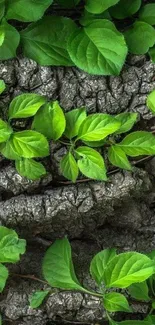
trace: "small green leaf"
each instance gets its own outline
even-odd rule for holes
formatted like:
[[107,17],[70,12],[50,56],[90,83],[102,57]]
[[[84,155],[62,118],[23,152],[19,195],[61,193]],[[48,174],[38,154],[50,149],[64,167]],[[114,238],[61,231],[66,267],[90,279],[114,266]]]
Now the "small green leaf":
[[87,0],[86,3],[86,10],[91,13],[95,14],[99,14],[103,12],[111,7],[115,5],[120,1],[118,0],[95,0],[97,1],[91,0]]
[[98,114],[93,114],[88,116],[82,123],[79,129],[78,134],[78,139],[82,140],[83,141],[98,141],[102,140],[119,129],[120,125],[120,122],[116,121],[117,120],[113,117],[107,114],[97,113]]
[[46,9],[52,4],[53,0],[43,0],[45,1],[39,0],[26,0],[26,6],[25,4],[25,0],[10,0],[12,1],[7,1],[6,16],[7,20],[11,19],[15,19],[19,21],[26,22],[30,22],[39,20],[43,15]]
[[84,107],[80,107],[82,108],[71,110],[73,111],[68,112],[65,114],[66,122],[66,128],[64,134],[67,138],[71,139],[76,136],[77,136],[79,129],[79,128],[81,124],[86,118],[87,117],[86,110]]
[[14,27],[9,24],[3,19],[3,20],[0,26],[1,34],[3,31],[4,35],[4,39],[0,48],[0,60],[5,60],[10,59],[16,57],[16,51],[20,41],[20,36],[18,32]]
[[23,94],[18,96],[13,99],[9,107],[9,117],[10,119],[15,118],[24,118],[34,116],[42,105],[46,102],[46,99],[44,97],[37,94],[32,94],[28,93],[30,94]]
[[137,113],[133,113],[123,112],[125,113],[121,113],[115,116],[116,120],[120,122],[121,124],[120,128],[114,133],[118,134],[121,134],[129,131],[133,126],[136,123],[138,115]]
[[107,288],[114,288],[112,287],[120,288],[124,288],[128,287],[132,284],[138,282],[139,283],[144,281],[151,276],[154,272],[155,266],[154,261],[153,261],[146,256],[146,255],[135,252],[128,252],[126,253],[122,253],[114,257],[108,264],[103,276],[103,280],[105,283]]
[[151,25],[155,25],[155,4],[153,3],[149,3],[151,4],[145,4],[147,5],[143,6],[139,14],[139,20],[143,21]]
[[11,127],[8,125],[10,124],[8,124],[1,119],[0,120],[0,143],[7,141],[11,135],[13,131]]
[[81,0],[56,0],[58,4],[66,8],[72,8],[76,6],[80,1]]
[[30,307],[34,309],[34,308],[38,308],[43,302],[44,300],[50,292],[49,290],[44,290],[46,291],[37,291],[33,293],[29,299],[30,305]]
[[20,157],[15,150],[12,137],[10,137],[10,138],[6,143],[2,143],[2,146],[0,147],[0,151],[5,158],[12,160],[16,160],[20,159]]
[[143,301],[148,301],[146,302],[150,301],[150,298],[148,294],[149,291],[148,286],[146,281],[144,282],[138,283],[132,284],[132,285],[128,287],[128,291],[131,297],[138,300]]
[[29,179],[34,180],[38,179],[45,175],[46,175],[46,170],[43,165],[39,162],[34,161],[36,160],[31,159],[23,158],[24,159],[16,160],[15,165],[18,172],[21,176],[26,177]]
[[153,91],[148,95],[147,100],[147,106],[155,115],[155,90]]
[[113,23],[108,20],[104,19],[96,19],[88,25],[82,28],[77,28],[71,35],[68,41],[68,50],[71,60],[81,69],[91,74],[104,75],[119,75],[125,61],[127,53],[127,48],[123,34],[118,31]]
[[105,269],[107,265],[116,255],[116,250],[114,249],[106,249],[102,251],[95,255],[91,262],[90,267],[90,271],[91,275],[95,281],[96,281],[99,286],[103,280],[103,276]]
[[70,152],[66,154],[62,159],[60,163],[61,173],[62,171],[63,176],[72,181],[72,182],[76,182],[76,180],[78,176],[79,170],[78,171],[78,166],[72,154]]
[[5,286],[7,279],[9,275],[9,273],[7,269],[4,265],[0,264],[0,293],[2,292]]
[[14,151],[21,157],[26,158],[45,157],[49,155],[49,145],[47,140],[42,134],[35,131],[27,130],[23,131],[14,133],[12,137],[12,143]]
[[129,50],[130,53],[140,55],[145,54],[148,52],[149,48],[153,46],[155,43],[155,29],[151,26],[148,23],[138,21],[134,23],[132,27],[127,30],[124,34]]
[[82,157],[82,158],[78,160],[78,166],[81,173],[87,177],[97,180],[102,180],[106,181],[107,179],[106,173],[106,169],[104,161],[101,155],[95,150],[91,148],[83,146],[84,147],[81,147],[77,148],[75,152],[80,156]]
[[125,153],[119,146],[115,145],[111,146],[108,150],[108,158],[112,165],[113,165],[120,168],[128,170],[132,170],[132,167]]
[[75,274],[74,268],[73,265],[71,251],[71,247],[69,242],[67,238],[63,238],[65,239],[56,240],[54,244],[48,249],[43,260],[43,273],[44,277],[49,284],[53,287],[70,290],[68,289],[70,289],[86,291],[80,284]]
[[119,293],[113,292],[112,292],[104,295],[103,301],[104,307],[107,311],[112,312],[124,311],[125,312],[131,312],[132,310],[125,296]]
[[118,146],[129,156],[134,157],[142,155],[151,155],[155,154],[155,137],[152,133],[144,131],[139,131],[131,133],[124,138],[117,146]]
[[26,241],[23,239],[19,239],[17,234],[14,230],[4,227],[0,226],[0,263],[15,263],[19,261],[20,259],[20,254],[24,254],[26,249]]
[[0,94],[2,94],[6,87],[5,82],[2,80],[0,80]]
[[129,0],[131,1],[125,0],[120,0],[118,4],[117,4],[111,8],[110,9],[110,13],[114,18],[119,19],[123,19],[131,16],[137,12],[140,9],[142,0]]
[[33,125],[32,123],[32,128],[43,134],[49,139],[58,140],[62,135],[65,129],[66,125],[65,117],[63,112],[57,101],[49,103],[48,103],[43,106],[38,112],[34,118]]

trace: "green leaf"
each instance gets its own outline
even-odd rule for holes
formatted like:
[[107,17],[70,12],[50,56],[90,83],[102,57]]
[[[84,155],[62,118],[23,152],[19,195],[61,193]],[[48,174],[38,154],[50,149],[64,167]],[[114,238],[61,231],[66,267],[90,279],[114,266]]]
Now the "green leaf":
[[39,109],[46,101],[45,97],[41,96],[37,94],[33,94],[29,93],[30,94],[23,94],[18,96],[13,99],[9,107],[9,117],[10,119],[15,118],[23,118],[30,117],[35,115]]
[[76,182],[76,180],[78,176],[79,170],[78,171],[78,166],[72,154],[70,152],[66,154],[62,159],[60,163],[61,173],[62,171],[63,176],[70,180],[74,182]]
[[149,3],[151,4],[145,4],[147,5],[143,6],[139,14],[139,20],[143,21],[151,25],[155,25],[155,4],[153,3]]
[[41,178],[42,176],[46,175],[46,170],[43,165],[39,162],[34,161],[36,160],[31,159],[23,158],[24,159],[16,160],[15,165],[17,170],[20,175],[29,179],[34,180]]
[[4,17],[5,11],[5,0],[0,0],[0,20]]
[[120,1],[118,0],[95,0],[97,1],[91,0],[87,0],[86,3],[86,10],[91,13],[96,14],[102,13],[103,12],[111,7],[115,5]]
[[0,45],[1,47],[3,43],[5,38],[5,34],[4,30],[0,25]]
[[72,8],[76,6],[80,1],[81,0],[57,0],[57,3],[62,6],[66,8]]
[[10,127],[8,123],[4,122],[1,118],[0,120],[0,143],[4,142],[8,140],[13,131],[11,127]]
[[83,141],[87,146],[95,148],[102,147],[104,147],[102,146],[106,143],[106,139],[102,139],[104,140],[96,141]]
[[80,156],[83,158],[79,159],[77,163],[80,171],[81,171],[81,173],[87,177],[97,180],[102,180],[106,181],[107,179],[106,173],[106,169],[104,161],[102,157],[97,151],[93,149],[88,147],[83,146],[78,148],[77,148],[75,152]]
[[140,9],[142,0],[129,0],[131,1],[124,0],[120,0],[119,3],[114,6],[115,7],[110,8],[110,13],[114,18],[119,19],[123,19],[131,16],[137,12]]
[[150,259],[155,260],[155,250],[152,250],[151,252],[146,255],[150,258]]
[[79,129],[78,134],[78,139],[82,140],[83,141],[98,141],[102,140],[119,129],[120,125],[120,122],[116,121],[116,119],[108,114],[97,113],[95,114],[89,115],[82,123]]
[[3,156],[8,159],[12,160],[16,160],[20,159],[20,157],[15,150],[12,137],[10,137],[10,139],[0,147],[0,151]]
[[147,106],[155,115],[155,90],[153,91],[148,95],[147,100]]
[[113,23],[108,20],[101,19],[97,19],[85,27],[76,29],[71,35],[68,42],[68,51],[72,61],[81,69],[91,74],[104,75],[119,75],[126,58],[127,52],[127,47],[123,35],[117,31]]
[[65,117],[63,112],[57,101],[49,103],[48,103],[43,106],[38,112],[34,118],[33,125],[32,123],[32,128],[43,134],[49,139],[58,140],[62,135],[65,129],[66,125]]
[[6,267],[4,265],[0,264],[0,292],[2,292],[5,286],[7,279],[9,275],[8,271]]
[[17,132],[13,134],[12,139],[12,143],[14,151],[21,157],[28,158],[41,157],[45,157],[49,155],[49,145],[47,140],[42,134],[35,131],[28,130],[24,130],[26,131]]
[[49,284],[53,287],[70,290],[68,289],[87,291],[83,288],[82,288],[75,274],[74,268],[73,265],[71,251],[71,247],[69,242],[67,238],[63,238],[65,239],[60,239],[55,241],[55,242],[47,251],[43,260],[43,273],[44,277]]
[[155,63],[155,46],[149,50],[149,54],[153,62]]
[[155,43],[155,29],[151,26],[148,23],[138,21],[134,23],[132,27],[127,30],[124,34],[129,50],[130,53],[140,55],[147,53],[150,47],[152,47]]
[[38,308],[43,302],[44,300],[50,292],[49,290],[44,290],[46,291],[37,291],[33,293],[29,299],[30,305],[30,307],[34,309],[34,308]]
[[119,293],[113,292],[112,292],[104,295],[103,301],[104,307],[107,311],[112,312],[124,311],[125,312],[131,312],[132,310],[125,296]]
[[[148,325],[154,325],[155,323],[155,315],[148,315],[146,319],[144,320],[148,321]],[[144,323],[144,325],[145,325],[145,324]]]
[[0,226],[0,263],[15,263],[19,261],[20,259],[20,254],[24,254],[25,253],[26,245],[26,241],[23,239],[19,239],[17,234],[14,230],[4,227]]
[[128,320],[126,321],[118,322],[117,325],[151,325],[150,322],[146,321],[142,321],[138,320],[140,321],[134,320]]
[[30,24],[26,29],[21,32],[21,37],[24,54],[27,57],[35,61],[41,65],[68,66],[74,66],[69,56],[67,48],[68,39],[72,30],[72,33],[77,28],[75,23],[71,19],[62,17],[46,16],[41,20],[36,23]]
[[85,9],[83,12],[83,13],[79,21],[82,26],[86,26],[93,22],[94,20],[99,19],[106,19],[111,20],[111,17],[108,10],[107,10],[100,14],[93,14],[89,12]]
[[116,250],[114,249],[105,249],[94,256],[91,262],[90,267],[90,271],[92,278],[96,281],[99,286],[103,280],[103,276],[105,269],[107,265],[116,255]]
[[144,131],[139,131],[131,133],[124,138],[117,146],[121,148],[128,156],[134,157],[142,155],[151,155],[155,154],[155,136],[151,133]]
[[115,116],[116,120],[120,122],[121,124],[120,128],[114,133],[118,134],[121,134],[129,131],[133,126],[136,122],[137,121],[138,113],[133,113],[123,112],[125,113],[121,113]]
[[128,252],[126,253],[122,253],[114,257],[108,264],[103,276],[103,279],[105,283],[107,288],[113,288],[111,287],[121,288],[125,288],[129,286],[134,283],[139,283],[144,281],[148,278],[154,273],[155,265],[154,261],[150,260],[146,255],[135,252]]
[[132,170],[132,167],[125,153],[119,146],[115,145],[111,146],[108,150],[108,158],[112,165],[113,165],[120,168],[128,170]]
[[2,94],[6,87],[5,82],[2,80],[0,80],[0,94]]
[[26,2],[25,4],[25,0],[12,0],[7,2],[6,15],[7,20],[9,19],[13,19],[24,22],[30,22],[39,20],[43,15],[47,8],[52,4],[53,0],[43,0],[45,1],[39,0],[26,0]]
[[148,301],[146,302],[150,301],[150,298],[148,293],[149,291],[148,286],[146,282],[147,281],[139,283],[132,284],[132,285],[128,287],[128,291],[131,297],[137,300],[144,301]]
[[10,59],[16,57],[16,51],[20,41],[20,36],[18,32],[14,27],[9,24],[4,20],[3,21],[0,26],[0,30],[4,33],[4,39],[1,46],[0,47],[0,60],[5,60]]
[[71,139],[76,136],[77,136],[79,129],[79,128],[81,124],[86,118],[87,117],[86,110],[84,107],[80,107],[82,108],[75,109],[71,111],[66,113],[65,115],[66,121],[66,128],[64,134],[67,138]]

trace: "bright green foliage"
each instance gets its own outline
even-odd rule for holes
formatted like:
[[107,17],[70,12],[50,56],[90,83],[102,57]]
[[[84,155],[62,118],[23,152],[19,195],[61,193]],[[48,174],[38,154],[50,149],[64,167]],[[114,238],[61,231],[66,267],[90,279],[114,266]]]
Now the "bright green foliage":
[[15,165],[18,172],[21,176],[28,178],[32,180],[34,180],[38,179],[43,176],[46,175],[46,171],[44,166],[39,162],[34,161],[36,160],[24,158],[22,159],[16,160]]
[[8,140],[13,131],[9,125],[1,119],[0,120],[0,143],[4,142]]
[[30,306],[32,309],[37,308],[42,304],[44,300],[47,296],[49,293],[49,291],[47,290],[43,291],[38,291],[34,292],[30,298],[29,297]]
[[97,1],[91,0],[87,0],[86,3],[86,10],[91,13],[95,14],[99,14],[110,8],[110,7],[115,5],[120,1],[118,0],[95,0]]
[[11,103],[9,107],[9,119],[16,118],[23,118],[30,117],[35,115],[39,109],[45,102],[46,101],[44,97],[36,94],[23,94],[14,98]]
[[147,106],[152,112],[153,113],[155,114],[155,90],[153,91],[148,95],[147,100]]
[[6,284],[7,279],[9,275],[8,269],[2,264],[0,262],[0,293],[2,292]]
[[108,263],[116,256],[116,250],[114,249],[106,249],[102,251],[95,255],[91,262],[90,267],[90,271],[91,275],[97,283],[99,286],[103,280],[103,276],[105,269],[106,268]]
[[137,120],[138,116],[138,114],[136,113],[130,113],[124,112],[126,113],[121,113],[119,114],[115,117],[117,121],[119,121],[121,124],[120,128],[114,133],[118,134],[121,134],[127,132],[133,127]]
[[139,16],[139,18],[140,20],[145,22],[151,25],[155,25],[155,4],[153,3],[149,3],[151,4],[146,4],[141,10]]
[[123,19],[131,16],[137,12],[140,8],[141,4],[141,0],[132,0],[128,1],[124,0],[120,0],[118,3],[118,4],[111,8],[110,12],[114,18],[121,19]]
[[112,293],[108,293],[104,295],[103,302],[105,309],[110,312],[115,312],[119,311],[130,312],[132,311],[125,296],[119,293],[113,292]]
[[60,163],[60,166],[63,176],[72,181],[73,181],[73,183],[75,182],[78,176],[79,170],[78,171],[78,166],[75,159],[74,160],[74,156],[70,153],[72,152],[70,152],[66,154],[62,159]]
[[114,145],[110,147],[108,151],[108,158],[112,165],[113,165],[120,168],[128,170],[132,170],[132,167],[125,153],[122,149],[122,148],[116,145]]
[[2,44],[0,47],[0,60],[3,60],[10,59],[16,56],[16,51],[20,41],[20,35],[18,32],[14,27],[9,24],[8,24],[6,20],[3,20],[1,24],[0,25],[0,30],[2,34],[3,32],[4,41],[3,39]]
[[0,94],[2,94],[6,87],[6,86],[3,80],[0,80]]
[[87,117],[86,110],[83,106],[82,108],[76,109],[73,110],[68,112],[65,114],[66,124],[66,128],[64,133],[66,137],[70,139],[74,138],[78,134],[79,130],[79,128],[81,124],[86,118]]
[[143,301],[148,301],[146,302],[150,301],[149,293],[149,289],[146,281],[144,281],[144,282],[132,284],[129,288],[128,286],[128,291],[131,297],[138,300]]

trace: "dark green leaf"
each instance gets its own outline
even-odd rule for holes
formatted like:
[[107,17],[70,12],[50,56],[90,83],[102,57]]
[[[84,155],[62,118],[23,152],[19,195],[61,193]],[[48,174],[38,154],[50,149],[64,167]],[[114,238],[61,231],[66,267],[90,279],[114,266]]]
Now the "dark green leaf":
[[120,0],[119,3],[110,9],[110,12],[114,18],[121,19],[123,19],[131,16],[137,12],[140,9],[141,5],[141,0]]
[[57,3],[66,8],[72,8],[76,6],[80,1],[81,0],[57,0]]
[[86,10],[91,13],[96,14],[102,13],[103,12],[111,7],[115,5],[120,1],[118,0],[95,0],[97,1],[91,0],[87,0],[86,3]]
[[0,21],[2,19],[5,13],[5,0],[0,0]]
[[132,167],[125,153],[119,146],[115,145],[111,146],[108,150],[108,158],[112,165],[116,166],[120,168],[128,170],[132,170]]
[[33,293],[29,299],[31,309],[32,308],[38,308],[43,302],[45,298],[46,298],[50,291],[46,290],[44,291],[37,291]]
[[15,118],[23,118],[30,117],[35,115],[39,109],[46,101],[45,97],[41,96],[37,94],[32,94],[28,93],[30,94],[23,94],[18,96],[13,99],[9,107],[9,117],[10,119]]
[[147,106],[155,115],[155,90],[153,91],[148,95],[147,100]]
[[69,39],[68,44],[68,51],[71,58],[75,65],[87,72],[91,74],[104,75],[118,75],[120,72],[125,61],[127,53],[127,47],[123,35],[117,31],[113,23],[107,20],[101,19],[97,19],[85,27],[76,29],[72,34]]
[[125,312],[131,312],[132,310],[125,296],[119,293],[113,292],[112,292],[104,295],[103,301],[104,307],[107,311],[112,312],[124,311]]
[[151,25],[155,25],[155,4],[153,3],[149,3],[151,4],[145,4],[147,5],[143,6],[140,12],[139,17],[140,20],[145,22]]
[[0,94],[2,94],[6,87],[5,82],[2,80],[0,80]]
[[114,133],[118,134],[121,134],[129,131],[133,126],[136,123],[138,115],[137,113],[133,113],[123,112],[125,113],[121,113],[115,116],[116,120],[118,120],[121,124],[120,128]]
[[24,53],[25,56],[32,59],[41,65],[50,65],[61,66],[59,65],[68,66],[72,66],[73,64],[69,56],[67,48],[68,39],[72,30],[72,33],[77,28],[75,24],[72,20],[68,18],[51,16],[46,16],[41,20],[28,26],[25,30],[21,32],[22,42]]
[[[2,292],[5,286],[7,279],[9,275],[8,271],[6,267],[4,265],[0,264],[0,292]],[[0,320],[1,322],[1,318]]]
[[9,24],[4,20],[3,21],[0,26],[0,31],[4,33],[4,41],[3,41],[1,46],[0,47],[0,60],[5,60],[10,59],[16,57],[16,51],[20,41],[20,36],[18,32],[14,27]]
[[17,234],[14,230],[4,227],[0,226],[0,263],[15,263],[19,261],[20,259],[20,254],[24,254],[25,253],[26,245],[26,241],[23,239],[19,239]]
[[134,23],[132,27],[127,30],[124,34],[128,47],[130,52],[134,54],[141,55],[147,53],[150,47],[152,47],[155,43],[155,29],[151,26],[148,23],[138,21]]
[[126,321],[118,322],[117,325],[151,325],[150,322],[146,321],[142,321],[138,320],[140,321],[134,320],[128,320]]
[[149,54],[153,62],[155,63],[155,46],[149,50]]
[[39,132],[43,134],[49,139],[57,140],[61,137],[65,129],[66,123],[64,114],[62,110],[57,101],[49,103],[48,103],[43,106],[38,112],[34,118],[33,124],[32,127]]
[[79,21],[82,26],[86,26],[93,22],[94,20],[99,19],[106,19],[111,20],[111,17],[108,10],[107,10],[100,14],[93,14],[89,12],[85,9],[83,12],[82,17],[81,15],[80,21]]
[[132,285],[128,287],[128,291],[131,297],[138,300],[143,301],[148,301],[146,302],[150,301],[150,298],[148,294],[149,291],[148,286],[146,281],[144,282],[138,283],[132,284]]
[[74,268],[73,266],[71,252],[71,248],[70,244],[67,239],[68,238],[63,238],[65,239],[56,240],[54,244],[48,249],[43,260],[43,273],[44,277],[52,287],[54,287],[62,289],[68,289],[80,290],[85,291],[85,289],[81,287],[81,286],[75,274]]
[[107,179],[106,173],[106,169],[104,161],[101,155],[95,150],[91,148],[84,146],[77,148],[76,151],[77,154],[82,157],[82,158],[78,160],[78,166],[81,173],[87,177],[97,180],[102,180],[106,181]]
[[77,136],[79,129],[79,128],[81,124],[86,118],[87,117],[86,113],[86,109],[84,107],[80,107],[82,108],[71,110],[73,111],[68,112],[65,114],[66,122],[66,127],[64,135],[68,138],[71,139],[76,136]]
[[29,179],[34,180],[38,179],[44,175],[46,175],[46,170],[42,164],[39,162],[34,161],[36,160],[24,158],[19,160],[16,160],[15,164],[17,170],[20,175]]
[[0,120],[0,143],[4,142],[8,140],[13,131],[11,127],[8,125],[10,124],[8,124],[1,119]]
[[95,255],[91,262],[90,267],[90,271],[91,275],[95,281],[96,281],[99,286],[103,280],[103,276],[105,269],[107,265],[116,255],[116,250],[114,249],[106,249],[102,251]]
[[78,166],[72,154],[70,152],[66,154],[62,159],[60,163],[61,173],[62,171],[63,176],[70,180],[74,182],[76,182],[76,180],[78,176],[79,170],[78,171]]
[[[154,325],[155,323],[155,315],[148,315],[146,319],[144,320],[148,321],[148,325]],[[143,325],[143,324],[142,323],[142,325]],[[144,325],[145,325],[145,324],[144,323]],[[147,324],[146,323],[146,325],[147,325]]]
[[131,133],[124,138],[122,142],[121,142],[116,146],[118,146],[128,155],[132,157],[134,157],[142,155],[151,155],[155,154],[155,137],[152,133],[144,131],[139,131]]

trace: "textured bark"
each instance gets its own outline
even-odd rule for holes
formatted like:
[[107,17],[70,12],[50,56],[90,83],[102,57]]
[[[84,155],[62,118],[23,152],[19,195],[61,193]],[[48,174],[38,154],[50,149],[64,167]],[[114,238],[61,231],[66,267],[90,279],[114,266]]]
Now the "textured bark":
[[[33,274],[41,278],[41,260],[47,246],[56,238],[68,235],[72,242],[74,259],[79,279],[88,287],[93,288],[94,284],[90,278],[88,270],[89,262],[94,254],[105,247],[117,247],[119,251],[136,250],[143,252],[149,251],[155,247],[155,224],[154,213],[155,191],[154,181],[155,173],[155,158],[151,159],[145,166],[141,164],[131,172],[119,172],[111,176],[107,183],[97,182],[79,183],[75,185],[61,186],[52,181],[53,177],[51,171],[45,179],[36,182],[28,181],[17,174],[12,164],[1,157],[0,180],[0,220],[1,224],[17,229],[18,233],[28,240],[28,252],[18,265],[10,267],[10,273]],[[145,104],[147,94],[155,87],[155,66],[143,57],[130,57],[120,77],[103,77],[91,76],[75,68],[67,68],[39,67],[36,63],[22,58],[0,63],[0,77],[6,81],[8,87],[6,93],[1,96],[0,108],[2,117],[6,116],[10,99],[22,92],[35,92],[45,95],[50,99],[58,99],[65,110],[85,105],[89,112],[105,112],[113,114],[125,111],[139,112],[141,116],[141,122],[145,128],[153,127],[154,119]],[[44,305],[36,311],[29,308],[28,297],[36,289],[43,288],[42,284],[33,281],[11,276],[7,288],[1,297],[0,308],[4,317],[4,324],[10,324],[10,320],[13,320],[12,324],[25,325],[37,324],[41,325],[71,322],[92,323],[102,321],[106,316],[99,300],[79,293],[64,292],[51,294]],[[49,166],[54,175],[59,174],[58,163],[66,148],[51,144],[51,156],[45,163]],[[148,310],[146,306],[134,305],[135,311],[144,313]],[[23,120],[20,128],[24,126]]]

